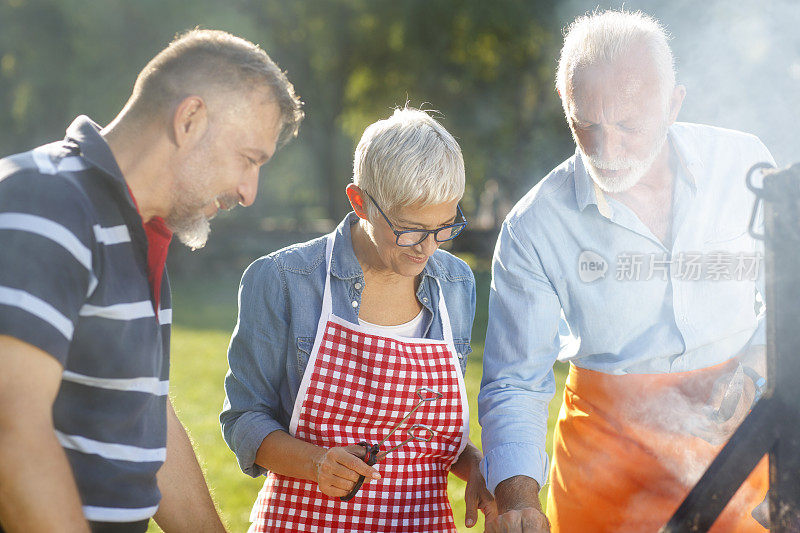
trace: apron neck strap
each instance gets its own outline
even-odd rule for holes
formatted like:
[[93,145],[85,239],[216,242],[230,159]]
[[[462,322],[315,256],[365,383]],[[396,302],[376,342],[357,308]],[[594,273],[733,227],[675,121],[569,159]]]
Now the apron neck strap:
[[[326,243],[326,269],[325,284],[323,296],[322,309],[318,331],[322,331],[321,327],[327,323],[328,316],[332,314],[331,275],[331,270],[332,256],[336,232],[334,232],[328,235]],[[453,334],[450,319],[440,281],[435,278],[437,284],[439,296],[438,301],[439,316],[442,324],[443,340],[452,345],[453,343]]]
[[435,278],[436,279],[439,295],[438,302],[439,314],[442,324],[443,338],[449,345],[453,345],[453,336],[451,324],[441,284],[439,280]]
[[330,234],[329,233],[326,244],[326,270],[324,291],[323,296],[322,311],[320,321],[324,320],[327,324],[327,316],[332,313],[332,304],[330,275],[333,250],[336,232],[334,232]]

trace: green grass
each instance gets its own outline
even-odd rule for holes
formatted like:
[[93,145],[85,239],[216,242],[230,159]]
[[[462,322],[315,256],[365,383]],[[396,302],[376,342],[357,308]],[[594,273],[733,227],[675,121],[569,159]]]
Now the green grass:
[[[253,479],[240,472],[235,458],[222,439],[218,419],[224,396],[223,379],[227,369],[226,350],[236,318],[236,295],[239,272],[232,275],[210,280],[176,281],[173,288],[174,306],[174,322],[172,343],[171,398],[180,418],[189,432],[219,510],[230,531],[243,533],[249,525],[249,513],[264,478]],[[466,375],[466,386],[470,404],[470,424],[472,441],[480,446],[480,428],[477,421],[477,398],[482,370],[483,341],[486,325],[486,302],[488,290],[488,273],[477,274],[478,298],[473,344]],[[452,475],[448,490],[459,531],[483,531],[482,514],[477,525],[471,530],[464,528],[463,482]],[[557,389],[556,400],[551,404],[549,426],[552,430],[560,406],[566,367],[560,364],[556,368]],[[548,431],[548,453],[552,448],[552,431]],[[158,532],[159,528],[152,522],[149,531]],[[541,494],[543,500],[546,495],[546,487]]]

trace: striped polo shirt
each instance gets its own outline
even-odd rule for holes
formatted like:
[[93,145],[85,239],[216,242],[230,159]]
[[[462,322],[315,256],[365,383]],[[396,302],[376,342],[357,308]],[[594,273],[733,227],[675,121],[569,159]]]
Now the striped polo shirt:
[[99,127],[82,115],[68,127],[66,139],[0,160],[0,334],[12,336],[48,352],[64,366],[61,387],[53,406],[55,432],[69,459],[79,489],[86,518],[91,521],[128,522],[150,518],[157,509],[160,497],[155,474],[166,458],[166,421],[171,313],[170,292],[166,270],[163,274],[158,311],[148,280],[147,241],[143,225],[112,152],[99,133]]

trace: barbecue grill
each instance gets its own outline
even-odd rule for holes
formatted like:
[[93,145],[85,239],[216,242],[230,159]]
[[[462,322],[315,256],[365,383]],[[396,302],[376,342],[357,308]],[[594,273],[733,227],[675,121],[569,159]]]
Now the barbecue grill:
[[[800,319],[800,202],[800,162],[790,167],[778,170],[765,163],[754,166],[747,175],[747,184],[756,195],[756,201],[751,219],[750,232],[765,241],[767,343],[767,390],[702,476],[661,532],[666,533],[708,531],[725,506],[765,454],[769,454],[769,500],[770,531],[779,533],[800,532]],[[754,234],[754,222],[761,205],[764,209],[764,235]],[[763,187],[754,186],[752,179],[759,174],[763,175]]]

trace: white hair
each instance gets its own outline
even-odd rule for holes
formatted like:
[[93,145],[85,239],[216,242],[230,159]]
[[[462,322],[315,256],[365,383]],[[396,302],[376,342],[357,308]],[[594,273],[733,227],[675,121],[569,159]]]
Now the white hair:
[[613,64],[619,60],[628,57],[631,52],[649,51],[658,76],[662,93],[666,105],[675,86],[675,75],[674,58],[668,43],[669,35],[663,26],[654,18],[640,11],[634,12],[609,10],[589,14],[579,17],[569,25],[565,32],[564,42],[559,60],[556,78],[556,87],[560,94],[565,110],[574,72],[579,68],[600,63]]
[[[371,124],[364,132],[355,152],[353,172],[353,182],[373,197],[386,213],[403,206],[430,206],[459,199],[463,196],[465,185],[465,172],[462,154],[459,145],[450,133],[427,112],[406,106],[395,110],[391,117]],[[371,202],[366,201],[367,211],[370,217],[378,215]]]

